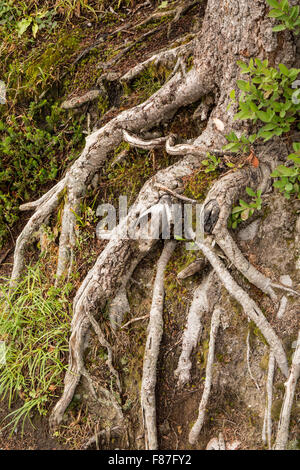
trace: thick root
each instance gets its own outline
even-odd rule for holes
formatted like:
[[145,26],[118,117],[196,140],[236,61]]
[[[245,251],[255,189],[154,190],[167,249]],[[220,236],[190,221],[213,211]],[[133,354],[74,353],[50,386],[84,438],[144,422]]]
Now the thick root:
[[81,155],[67,173],[63,180],[53,188],[38,201],[23,206],[23,210],[36,208],[36,212],[31,218],[18,238],[15,254],[12,281],[16,280],[20,275],[24,265],[24,252],[27,246],[31,241],[33,234],[58,206],[59,196],[64,188],[67,188],[66,202],[63,213],[57,269],[57,279],[67,273],[69,261],[74,248],[76,219],[75,214],[80,215],[80,201],[84,197],[88,185],[94,175],[103,165],[109,153],[123,141],[123,130],[138,132],[142,130],[147,130],[156,125],[171,118],[180,107],[193,103],[209,91],[207,83],[203,86],[201,77],[192,70],[183,79],[179,72],[150,98],[142,104],[123,112],[104,126],[87,137],[85,147]]
[[[200,404],[199,406],[198,417],[191,430],[189,434],[189,441],[193,446],[196,442],[201,431],[204,421],[206,409],[209,398],[211,387],[213,370],[214,354],[216,337],[219,329],[220,321],[221,309],[218,307],[216,307],[213,312],[211,322],[210,338],[209,343],[209,347],[207,361],[205,382],[204,389]],[[224,449],[225,451],[225,444]]]
[[284,376],[288,378],[288,365],[286,355],[284,349],[280,340],[271,326],[255,302],[249,296],[236,282],[229,273],[222,262],[208,245],[202,242],[195,242],[211,264],[226,289],[242,307],[247,317],[248,318],[253,321],[260,330],[268,342],[273,352],[280,369]]
[[156,418],[156,402],[155,398],[156,376],[156,370],[161,340],[163,332],[163,316],[164,294],[164,272],[168,262],[176,246],[176,241],[166,241],[165,246],[159,259],[157,266],[157,271],[153,290],[153,294],[147,338],[143,363],[143,370],[141,390],[141,404],[143,416],[145,439],[145,448],[149,450],[155,450],[158,448]]
[[211,294],[212,287],[216,280],[216,276],[212,271],[208,277],[203,280],[199,287],[195,290],[192,303],[188,314],[187,325],[183,334],[182,347],[182,351],[178,362],[178,366],[175,372],[175,375],[178,379],[178,385],[182,386],[190,381],[190,374],[192,363],[190,358],[192,351],[196,349],[202,330],[202,326],[201,321],[203,314],[213,308],[213,305],[210,305],[209,298]]
[[[80,379],[83,362],[82,358],[85,338],[90,322],[86,314],[88,310],[93,316],[96,311],[104,307],[107,301],[114,297],[121,287],[125,285],[128,278],[128,273],[133,271],[136,266],[155,244],[156,240],[135,240],[135,227],[138,217],[159,202],[160,196],[160,191],[154,187],[157,182],[176,188],[181,182],[181,178],[190,174],[201,165],[201,161],[193,157],[189,157],[184,160],[161,172],[145,184],[136,202],[132,207],[128,215],[115,230],[110,241],[99,257],[94,266],[90,271],[81,285],[74,299],[73,308],[74,314],[71,326],[72,333],[70,338],[69,347],[70,354],[68,371],[65,377],[65,386],[63,394],[53,411],[50,418],[51,427],[61,422],[64,413],[72,398]],[[131,231],[132,238],[128,238],[128,230]]]

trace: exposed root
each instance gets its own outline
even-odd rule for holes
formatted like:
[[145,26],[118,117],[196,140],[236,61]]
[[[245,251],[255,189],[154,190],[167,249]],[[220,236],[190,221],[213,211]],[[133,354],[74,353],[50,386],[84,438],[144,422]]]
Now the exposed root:
[[[14,261],[10,284],[13,286],[19,277],[24,267],[24,257],[27,246],[32,240],[35,232],[37,232],[43,223],[47,220],[58,205],[59,201],[59,196],[63,188],[64,181],[62,181],[50,191],[50,197],[48,194],[44,196],[38,201],[30,203],[32,207],[37,207],[36,211],[30,219],[18,237],[16,243],[14,255]],[[25,204],[28,209],[29,204]],[[24,211],[24,204],[23,209]]]
[[253,321],[260,330],[269,344],[273,352],[280,369],[284,376],[288,378],[288,365],[286,355],[284,349],[280,340],[271,326],[255,302],[249,296],[236,282],[229,273],[222,262],[208,245],[203,242],[199,242],[195,242],[203,253],[207,258],[218,275],[225,288],[226,288],[230,295],[232,295],[242,307],[247,317]]
[[197,100],[207,91],[202,84],[201,76],[192,70],[182,79],[181,74],[177,74],[150,98],[144,103],[122,113],[98,130],[87,137],[85,147],[81,155],[69,170],[63,180],[59,183],[40,199],[34,203],[23,205],[23,209],[29,209],[36,208],[36,212],[31,218],[19,236],[16,247],[12,277],[12,283],[20,276],[24,263],[24,253],[26,246],[30,243],[33,233],[38,230],[40,225],[48,218],[58,205],[60,193],[66,188],[67,192],[65,207],[63,213],[57,270],[57,280],[66,273],[71,254],[74,247],[76,219],[75,214],[80,215],[80,202],[84,196],[88,185],[94,175],[103,165],[109,152],[121,143],[124,129],[133,132],[149,129],[160,122],[170,119],[179,107],[189,104]]
[[201,400],[199,407],[198,417],[191,430],[189,434],[189,441],[193,446],[196,442],[201,431],[204,421],[206,409],[210,393],[212,381],[213,367],[214,358],[215,342],[219,327],[220,321],[221,309],[218,307],[216,307],[213,312],[211,322],[210,338],[209,343],[209,347],[207,361],[205,383],[203,392]]
[[[157,53],[153,55],[148,59],[138,64],[130,70],[120,78],[120,82],[126,83],[131,81],[135,78],[142,74],[144,70],[151,66],[157,67],[160,65],[166,66],[173,63],[181,57],[184,58],[193,52],[194,45],[194,40],[192,40],[185,44],[180,45],[171,49],[164,50]],[[181,39],[184,41],[185,37]]]
[[[272,446],[272,410],[273,388],[273,384],[276,364],[274,355],[271,350],[269,357],[268,368],[267,380],[266,385],[266,404],[264,418],[262,433],[262,440],[266,445],[267,443],[270,450]],[[280,302],[279,308],[277,313],[277,317],[279,320],[283,316],[287,302],[286,296],[283,296]],[[289,283],[292,285],[292,282]]]
[[177,274],[177,279],[182,280],[187,278],[204,269],[206,265],[206,259],[202,258],[198,258],[200,259],[197,259],[191,263],[185,268]]
[[291,368],[288,380],[285,384],[286,389],[283,404],[281,410],[277,433],[276,440],[274,448],[276,450],[285,450],[288,440],[289,426],[290,422],[290,418],[296,387],[298,379],[300,375],[300,330],[298,333],[298,337],[295,351],[293,356]]
[[123,325],[122,324],[121,329],[127,328],[127,327],[133,323],[138,322],[136,321],[141,321],[146,319],[149,318],[149,314],[148,314],[146,315],[145,315],[141,317],[134,318],[127,322]]
[[222,433],[219,433],[219,434],[218,438],[212,438],[207,445],[206,450],[237,450],[241,443],[240,441],[234,441],[230,443],[228,442],[225,443],[224,438]]
[[272,281],[260,272],[252,265],[246,259],[227,229],[227,221],[231,211],[232,205],[242,193],[246,186],[251,186],[255,180],[259,185],[267,177],[266,172],[270,175],[271,169],[268,165],[261,164],[257,169],[251,166],[248,166],[239,171],[227,175],[217,182],[208,194],[204,203],[204,232],[213,234],[217,243],[229,259],[240,272],[253,284],[271,297],[274,302],[278,299],[272,287],[273,285]]
[[[176,187],[184,176],[189,175],[202,164],[200,160],[191,156],[160,172],[153,178],[145,184],[136,202],[132,207],[127,217],[116,228],[109,242],[82,283],[74,299],[73,308],[74,314],[71,326],[72,333],[69,344],[69,368],[65,378],[65,386],[63,394],[51,414],[50,421],[51,426],[55,426],[61,422],[64,413],[71,400],[75,390],[79,382],[83,363],[83,354],[85,338],[90,322],[85,312],[89,310],[91,314],[95,314],[98,309],[104,308],[106,302],[112,298],[121,287],[125,285],[128,278],[128,272],[131,272],[155,244],[157,240],[138,240],[136,234],[136,222],[140,215],[156,204],[160,200],[159,191],[153,186],[158,182]],[[128,239],[128,234],[132,237]]]
[[166,152],[171,155],[197,155],[201,157],[205,157],[208,152],[214,154],[218,156],[223,156],[231,153],[229,152],[207,147],[208,146],[193,144],[179,144],[175,145],[176,135],[173,134],[169,136],[166,142]]
[[192,351],[196,349],[202,330],[202,326],[201,322],[203,314],[213,307],[213,305],[209,305],[209,297],[212,286],[216,279],[216,275],[212,272],[202,282],[199,287],[195,290],[192,303],[189,310],[186,327],[183,335],[182,346],[182,351],[178,362],[178,366],[175,372],[175,375],[178,379],[178,385],[182,386],[190,381],[190,374],[192,363],[190,358]]
[[176,241],[166,241],[165,245],[157,265],[157,271],[153,290],[153,294],[147,338],[143,363],[143,370],[141,390],[141,404],[143,417],[145,436],[145,449],[154,450],[158,447],[157,437],[156,414],[155,385],[156,387],[156,370],[160,344],[163,332],[163,316],[164,290],[164,272],[167,264],[176,246]]
[[268,444],[268,448],[271,449],[272,429],[272,414],[271,416],[272,406],[273,384],[275,369],[275,358],[272,352],[270,354],[268,366],[268,371],[266,387],[266,405],[264,419],[263,429],[262,434],[262,438],[263,442]]
[[161,137],[150,140],[145,140],[138,137],[130,134],[125,130],[123,130],[123,137],[126,142],[135,147],[145,149],[147,150],[152,149],[159,147],[164,146],[167,138],[165,137]]
[[127,296],[126,289],[122,288],[116,295],[110,304],[109,309],[109,313],[110,323],[113,330],[115,330],[121,326],[123,319],[124,315],[130,311],[130,307]]

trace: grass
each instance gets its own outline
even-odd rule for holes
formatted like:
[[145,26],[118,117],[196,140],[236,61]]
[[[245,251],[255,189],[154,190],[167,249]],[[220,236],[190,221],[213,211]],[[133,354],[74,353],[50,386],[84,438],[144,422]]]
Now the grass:
[[72,288],[72,284],[65,284],[62,289],[49,287],[47,280],[41,269],[41,260],[33,266],[29,266],[23,279],[10,294],[7,281],[1,286],[0,309],[0,340],[5,342],[6,354],[6,364],[1,366],[0,383],[0,399],[7,399],[9,408],[17,403],[23,402],[18,408],[10,413],[4,420],[4,428],[11,427],[12,433],[20,423],[23,431],[27,417],[31,421],[33,412],[37,411],[41,415],[46,415],[53,398],[57,397],[62,385],[68,347],[68,337],[70,325],[71,307],[68,297],[69,292]]

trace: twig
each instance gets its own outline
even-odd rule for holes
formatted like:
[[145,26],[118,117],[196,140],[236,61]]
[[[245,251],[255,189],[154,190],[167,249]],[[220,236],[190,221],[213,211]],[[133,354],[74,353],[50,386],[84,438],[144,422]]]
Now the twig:
[[197,204],[197,201],[189,198],[185,196],[179,194],[173,191],[167,187],[163,185],[155,183],[157,184],[153,185],[158,189],[159,189],[168,193],[172,195],[176,198],[192,204]]
[[122,326],[121,329],[123,329],[127,327],[131,324],[138,321],[145,320],[143,319],[149,318],[150,315],[148,314],[146,315],[145,315],[141,317],[134,318],[129,321]]

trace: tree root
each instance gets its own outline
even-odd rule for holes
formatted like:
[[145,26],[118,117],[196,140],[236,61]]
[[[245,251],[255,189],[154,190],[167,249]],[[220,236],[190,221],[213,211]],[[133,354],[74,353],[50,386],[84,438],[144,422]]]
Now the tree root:
[[275,370],[275,358],[272,352],[270,354],[268,366],[268,370],[266,388],[266,406],[265,410],[263,427],[262,434],[262,439],[265,444],[268,443],[269,450],[271,449],[272,429],[272,418],[271,414],[272,408],[273,383]]
[[191,430],[189,434],[189,443],[193,445],[196,443],[204,422],[205,414],[211,388],[213,368],[214,354],[215,346],[215,342],[219,327],[220,321],[221,309],[217,306],[214,310],[212,315],[211,324],[209,347],[207,361],[205,382],[204,389],[199,407],[198,417]]
[[176,241],[166,241],[164,248],[157,264],[157,271],[153,290],[153,294],[148,331],[143,363],[143,370],[141,390],[141,403],[145,435],[145,448],[149,450],[156,450],[158,446],[157,437],[156,414],[156,402],[155,398],[156,376],[156,370],[159,352],[160,344],[163,332],[163,321],[164,285],[164,272],[168,262],[176,246]]
[[296,347],[293,357],[289,376],[287,381],[285,384],[286,389],[282,407],[281,410],[277,433],[276,440],[274,447],[275,450],[285,450],[288,440],[288,434],[289,430],[290,418],[296,387],[298,379],[300,375],[300,330],[298,336]]
[[214,307],[209,304],[209,296],[211,292],[213,283],[216,281],[216,275],[212,271],[202,282],[199,287],[195,290],[192,303],[189,310],[186,327],[183,335],[182,346],[182,351],[178,362],[178,366],[175,372],[175,375],[178,379],[178,385],[182,386],[190,381],[190,374],[192,363],[190,358],[192,351],[196,349],[202,330],[201,320],[204,313],[209,311],[209,309]]
[[[119,79],[121,83],[127,83],[138,77],[140,75],[149,67],[152,66],[157,67],[161,65],[167,66],[173,63],[181,57],[185,58],[192,53],[194,46],[194,39],[191,39],[190,42],[183,44],[173,48],[161,51],[153,55],[145,61],[138,64],[126,73]],[[182,42],[186,39],[182,38]]]
[[38,230],[40,225],[47,219],[56,208],[59,202],[59,195],[66,189],[66,201],[63,213],[57,268],[57,279],[61,278],[67,270],[75,239],[76,214],[80,216],[80,202],[85,194],[88,184],[103,165],[109,152],[122,142],[124,129],[133,132],[149,129],[160,122],[170,119],[179,107],[192,103],[201,97],[206,91],[202,84],[201,78],[192,69],[184,79],[179,72],[150,98],[142,104],[123,112],[100,129],[88,136],[84,150],[79,158],[68,171],[63,180],[36,202],[23,205],[22,209],[27,210],[35,208],[36,212],[30,219],[18,238],[16,246],[12,276],[12,284],[20,275],[24,265],[24,252],[26,247],[30,242],[34,233]]
[[206,257],[216,272],[224,286],[233,297],[242,307],[247,317],[253,321],[260,330],[269,344],[273,352],[280,369],[284,376],[288,378],[288,365],[286,355],[284,349],[280,340],[271,326],[255,302],[249,296],[236,282],[229,273],[222,262],[208,245],[203,242],[198,242],[197,240],[196,244]]
[[[108,244],[98,258],[94,266],[90,271],[81,285],[74,299],[73,308],[74,314],[71,326],[71,335],[69,345],[70,358],[68,371],[65,377],[65,386],[63,394],[53,411],[50,418],[50,423],[52,427],[60,423],[64,413],[72,398],[74,392],[79,382],[83,362],[82,358],[85,337],[90,323],[85,311],[89,311],[93,314],[99,309],[103,308],[106,304],[126,282],[128,275],[155,244],[157,240],[135,240],[136,229],[135,224],[140,215],[158,202],[160,197],[159,192],[155,187],[156,182],[176,187],[184,176],[190,175],[193,171],[201,165],[201,161],[191,156],[160,172],[153,178],[145,184],[138,198],[125,219],[116,228]],[[133,232],[133,239],[128,237],[128,230]]]

